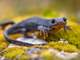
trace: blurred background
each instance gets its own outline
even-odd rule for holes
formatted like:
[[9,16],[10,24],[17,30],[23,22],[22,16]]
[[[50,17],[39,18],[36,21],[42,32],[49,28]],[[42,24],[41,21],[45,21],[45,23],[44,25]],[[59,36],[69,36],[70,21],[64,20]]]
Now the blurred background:
[[77,18],[78,21],[80,17],[80,0],[0,0],[0,17],[1,19],[6,18],[14,18],[20,16],[29,16],[33,15],[31,16],[37,15],[42,16],[55,17],[64,16],[73,17]]

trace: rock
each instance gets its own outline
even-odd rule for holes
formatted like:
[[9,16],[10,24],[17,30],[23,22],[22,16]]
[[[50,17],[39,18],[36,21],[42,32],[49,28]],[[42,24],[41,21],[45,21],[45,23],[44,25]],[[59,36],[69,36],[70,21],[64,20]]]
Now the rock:
[[77,52],[71,53],[66,52],[62,51],[58,53],[57,52],[56,56],[61,58],[65,60],[69,60],[74,58],[78,56],[78,53]]

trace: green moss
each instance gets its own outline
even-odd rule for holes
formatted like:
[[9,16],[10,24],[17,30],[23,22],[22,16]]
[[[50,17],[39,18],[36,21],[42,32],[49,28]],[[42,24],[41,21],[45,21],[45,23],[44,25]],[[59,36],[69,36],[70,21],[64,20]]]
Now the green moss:
[[45,52],[41,54],[41,55],[43,59],[44,60],[63,60],[57,57],[53,54],[52,55],[49,51],[45,50],[42,52]]
[[67,44],[60,42],[51,42],[50,41],[49,46],[59,50],[62,51],[62,50],[68,52],[77,52],[78,50],[76,46],[75,45]]
[[20,48],[15,48],[17,47],[13,48],[8,48],[3,54],[3,56],[10,59],[14,58],[18,55],[20,55],[24,53],[24,50]]

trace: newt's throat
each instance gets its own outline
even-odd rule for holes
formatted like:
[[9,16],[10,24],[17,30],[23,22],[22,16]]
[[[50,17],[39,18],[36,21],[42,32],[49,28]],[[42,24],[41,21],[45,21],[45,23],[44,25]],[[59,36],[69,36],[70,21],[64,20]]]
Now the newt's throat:
[[57,32],[63,28],[64,28],[64,25],[66,24],[62,23],[58,23],[53,26],[51,26],[51,31],[56,32]]

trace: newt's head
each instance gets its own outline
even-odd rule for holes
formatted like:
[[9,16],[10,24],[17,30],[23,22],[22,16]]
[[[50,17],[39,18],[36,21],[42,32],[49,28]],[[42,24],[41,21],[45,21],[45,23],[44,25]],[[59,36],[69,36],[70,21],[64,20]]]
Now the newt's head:
[[52,28],[49,30],[56,32],[63,28],[65,28],[66,22],[67,22],[67,18],[63,17],[64,18],[52,18],[54,19],[50,20],[51,24],[50,28]]

